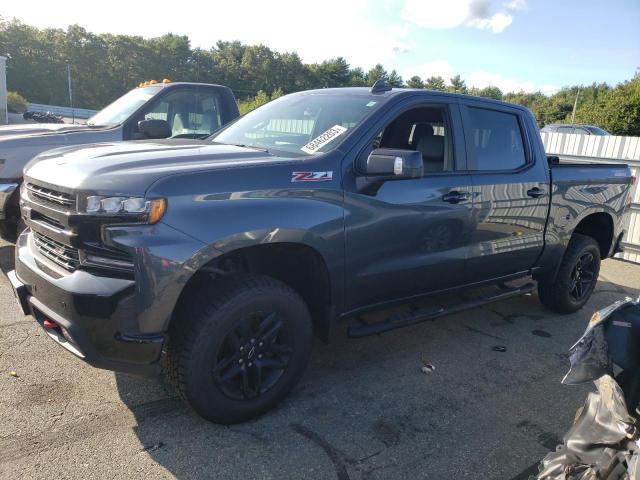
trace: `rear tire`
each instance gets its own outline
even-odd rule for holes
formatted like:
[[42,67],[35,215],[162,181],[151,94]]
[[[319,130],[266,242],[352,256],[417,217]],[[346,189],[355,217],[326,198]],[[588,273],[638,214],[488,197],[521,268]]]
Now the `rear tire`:
[[600,248],[596,241],[591,237],[579,234],[574,234],[571,239],[563,257],[555,278],[545,277],[538,279],[538,292],[540,300],[545,306],[554,311],[561,313],[572,313],[582,308],[589,299],[595,287],[598,278],[600,267]]
[[300,296],[286,285],[270,277],[254,274],[233,274],[212,282],[201,282],[180,304],[170,327],[166,359],[167,377],[176,387],[181,397],[201,416],[216,423],[229,424],[245,421],[261,415],[276,406],[300,380],[306,368],[310,355],[313,335],[311,318],[306,305]]

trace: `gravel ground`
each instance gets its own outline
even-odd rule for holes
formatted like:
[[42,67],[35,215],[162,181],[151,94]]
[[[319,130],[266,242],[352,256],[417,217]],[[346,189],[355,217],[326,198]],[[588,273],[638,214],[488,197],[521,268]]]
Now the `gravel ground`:
[[[316,344],[309,369],[300,384],[276,410],[258,420],[230,427],[217,426],[200,419],[162,386],[162,382],[92,369],[53,343],[30,318],[20,314],[6,278],[0,279],[0,478],[110,478],[329,479],[346,480],[396,478],[525,479],[536,469],[535,464],[558,443],[591,386],[569,387],[559,383],[568,366],[567,350],[581,333],[593,311],[629,294],[638,294],[640,266],[609,259],[603,265],[599,287],[584,311],[561,317],[544,310],[534,295],[512,299],[402,330],[358,340],[348,339],[342,328],[331,345]],[[12,266],[12,245],[0,242],[0,266],[6,273]],[[430,375],[420,370],[422,358],[437,367]],[[506,352],[493,351],[494,346],[506,346]]]

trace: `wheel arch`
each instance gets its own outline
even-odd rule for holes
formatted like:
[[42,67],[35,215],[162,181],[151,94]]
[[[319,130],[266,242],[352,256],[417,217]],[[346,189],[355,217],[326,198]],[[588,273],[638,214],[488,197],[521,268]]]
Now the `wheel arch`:
[[585,235],[593,238],[599,244],[601,258],[604,259],[608,257],[613,245],[614,237],[614,222],[613,217],[608,213],[603,211],[588,214],[581,219],[573,230],[572,235],[579,234]]
[[276,279],[287,285],[299,294],[308,306],[313,321],[315,334],[325,342],[329,341],[336,317],[336,304],[339,300],[335,291],[336,287],[332,281],[327,261],[317,249],[305,243],[291,242],[276,242],[240,247],[227,252],[210,252],[214,258],[209,258],[202,252],[199,257],[199,265],[192,269],[193,274],[185,283],[176,303],[169,322],[178,321],[175,314],[192,289],[201,287],[204,282],[214,282],[231,273],[260,273]]

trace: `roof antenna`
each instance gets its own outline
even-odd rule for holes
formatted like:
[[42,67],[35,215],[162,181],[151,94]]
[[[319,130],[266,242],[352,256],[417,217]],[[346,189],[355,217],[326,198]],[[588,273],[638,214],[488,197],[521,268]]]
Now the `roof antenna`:
[[392,86],[386,81],[382,79],[378,79],[373,85],[369,91],[373,94],[377,94],[392,90]]

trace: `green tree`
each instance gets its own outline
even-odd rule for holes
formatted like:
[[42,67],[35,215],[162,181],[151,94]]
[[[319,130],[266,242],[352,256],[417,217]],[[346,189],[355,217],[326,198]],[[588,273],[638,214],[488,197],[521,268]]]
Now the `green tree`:
[[350,86],[355,86],[359,87],[366,86],[367,82],[365,74],[362,68],[358,67],[350,70]]
[[343,57],[338,57],[338,58],[325,61],[318,65],[313,65],[312,69],[317,77],[319,84],[318,86],[323,88],[334,87],[341,87],[348,86],[351,82],[351,72],[348,64]]
[[425,88],[425,85],[421,78],[422,77],[415,75],[417,76],[412,76],[406,83],[407,87],[410,88],[420,89]]
[[9,91],[7,94],[7,107],[9,112],[16,113],[22,113],[26,111],[27,107],[27,100],[21,95],[17,92],[13,91]]
[[240,101],[238,105],[241,115],[245,114],[256,108],[269,102],[270,98],[264,91],[260,90],[255,96],[243,101]]
[[395,69],[394,68],[389,75],[388,80],[387,80],[392,87],[397,88],[401,88],[404,86],[404,82],[401,76],[397,73]]
[[609,90],[605,90],[594,99],[587,100],[576,110],[576,121],[580,123],[593,124],[599,126],[616,135],[640,136],[640,73],[631,80],[620,84]]
[[432,90],[445,91],[447,90],[444,79],[440,76],[431,76],[425,80],[424,84],[424,88]]
[[389,75],[386,71],[381,64],[377,64],[368,72],[366,78],[366,82],[368,86],[372,86],[377,80],[382,80],[389,81]]
[[491,86],[489,86],[479,90],[478,95],[478,96],[490,98],[498,100],[502,100],[503,94],[501,90],[497,87]]
[[451,85],[446,89],[450,92],[466,94],[468,93],[468,89],[464,80],[461,79],[460,75],[456,75],[450,79]]

